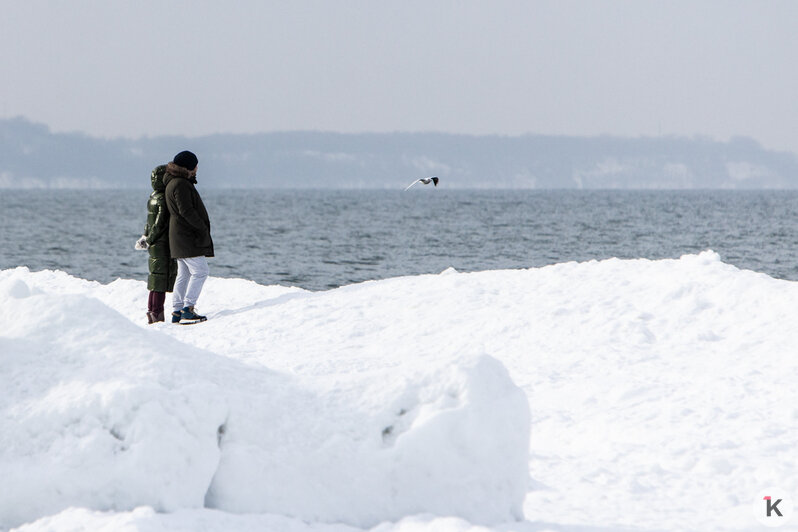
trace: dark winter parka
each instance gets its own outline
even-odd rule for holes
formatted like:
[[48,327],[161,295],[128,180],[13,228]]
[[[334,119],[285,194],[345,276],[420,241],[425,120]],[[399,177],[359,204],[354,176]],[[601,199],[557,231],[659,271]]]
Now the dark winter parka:
[[155,168],[151,174],[152,191],[147,205],[148,213],[144,234],[148,245],[149,261],[148,290],[162,292],[172,292],[177,272],[177,262],[171,258],[168,235],[169,221],[170,217],[165,198],[163,179],[166,165],[162,165]]
[[169,226],[169,242],[172,258],[186,258],[202,256],[210,257],[214,256],[213,244],[210,232],[210,224],[208,214],[198,192],[195,187],[196,180],[191,175],[189,170],[170,162],[167,166],[164,178],[166,203],[171,216]]

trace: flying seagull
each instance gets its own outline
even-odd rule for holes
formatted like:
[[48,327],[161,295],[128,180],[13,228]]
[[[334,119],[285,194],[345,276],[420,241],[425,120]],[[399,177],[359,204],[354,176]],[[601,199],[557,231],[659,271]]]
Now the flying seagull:
[[409,185],[405,190],[406,191],[417,183],[421,183],[425,185],[427,185],[432,182],[434,186],[438,186],[437,185],[439,181],[439,177],[434,176],[430,177],[422,178],[418,179]]

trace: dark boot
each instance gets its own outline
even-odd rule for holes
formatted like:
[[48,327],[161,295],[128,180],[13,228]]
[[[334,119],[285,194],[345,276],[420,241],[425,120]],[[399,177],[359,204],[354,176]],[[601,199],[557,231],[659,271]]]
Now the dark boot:
[[171,322],[174,323],[179,323],[181,318],[181,311],[175,311],[171,313]]
[[145,314],[147,315],[148,323],[149,324],[151,324],[155,322],[155,313],[149,311]]
[[202,321],[206,321],[207,317],[199,315],[194,312],[194,306],[187,306],[182,309],[181,314],[181,320],[184,320],[192,322]]
[[160,311],[155,313],[151,313],[153,314],[153,322],[164,322],[165,320],[164,311],[162,310]]

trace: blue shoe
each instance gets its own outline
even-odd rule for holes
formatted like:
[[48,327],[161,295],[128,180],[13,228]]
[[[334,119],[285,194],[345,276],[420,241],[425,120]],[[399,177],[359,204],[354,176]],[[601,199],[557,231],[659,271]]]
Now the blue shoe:
[[173,311],[171,315],[171,322],[174,323],[179,323],[181,319],[182,314],[181,311]]
[[182,309],[180,317],[181,322],[183,320],[187,321],[194,322],[206,321],[207,317],[199,315],[194,312],[194,306],[187,306]]

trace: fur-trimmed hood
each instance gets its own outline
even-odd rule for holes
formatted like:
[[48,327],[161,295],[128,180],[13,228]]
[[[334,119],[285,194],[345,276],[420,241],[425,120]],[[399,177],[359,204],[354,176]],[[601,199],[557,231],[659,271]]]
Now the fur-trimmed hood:
[[183,167],[179,166],[173,162],[169,162],[166,166],[165,175],[164,173],[163,180],[164,186],[168,185],[169,181],[175,178],[184,178],[195,184],[197,183],[196,177],[191,177],[191,171]]

